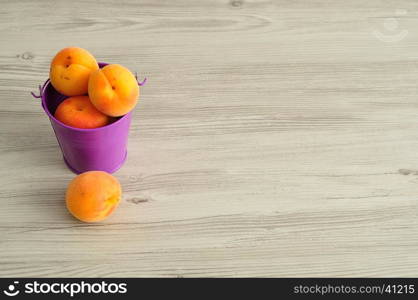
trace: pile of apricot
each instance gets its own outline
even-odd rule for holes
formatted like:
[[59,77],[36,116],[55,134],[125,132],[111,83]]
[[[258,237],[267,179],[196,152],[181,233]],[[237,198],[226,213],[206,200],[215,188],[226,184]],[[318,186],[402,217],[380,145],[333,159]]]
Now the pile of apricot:
[[70,47],[63,49],[56,54],[51,63],[50,70],[50,81],[53,87],[60,93],[68,97],[57,108],[54,115],[56,119],[65,124],[72,127],[86,129],[90,129],[105,126],[112,122],[115,118],[125,115],[135,107],[138,101],[139,95],[139,87],[135,76],[126,68],[118,64],[110,64],[100,69],[94,56],[84,49],[76,47]]
[[[50,68],[50,83],[60,93],[68,97],[61,102],[54,113],[54,117],[59,121],[70,127],[86,129],[91,129],[106,126],[116,119],[128,113],[136,106],[139,96],[139,87],[135,76],[126,68],[118,64],[110,64],[100,68],[95,58],[87,50],[76,47],[69,47],[58,52],[52,60]],[[79,220],[86,222],[95,222],[103,220],[111,214],[120,202],[122,193],[121,186],[118,180],[108,173],[101,171],[91,171],[80,174],[69,183],[66,194],[66,206],[70,213]]]

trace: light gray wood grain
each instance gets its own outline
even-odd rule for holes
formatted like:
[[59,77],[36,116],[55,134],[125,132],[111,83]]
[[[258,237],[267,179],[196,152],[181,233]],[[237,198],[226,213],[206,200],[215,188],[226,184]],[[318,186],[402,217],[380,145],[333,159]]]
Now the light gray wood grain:
[[[62,1],[2,1],[0,5],[0,276],[357,276],[418,276],[418,2],[405,0],[335,1],[326,0],[304,1],[202,1]],[[149,78],[136,111],[130,134],[128,162],[114,175],[122,182],[124,200],[113,216],[101,224],[83,224],[70,217],[64,206],[64,190],[74,175],[66,169],[50,125],[38,102],[28,94],[47,78],[50,59],[60,49],[72,45],[88,48],[100,61],[120,63]],[[376,32],[392,37],[407,30],[397,42],[385,42]],[[388,29],[398,26],[394,33]]]

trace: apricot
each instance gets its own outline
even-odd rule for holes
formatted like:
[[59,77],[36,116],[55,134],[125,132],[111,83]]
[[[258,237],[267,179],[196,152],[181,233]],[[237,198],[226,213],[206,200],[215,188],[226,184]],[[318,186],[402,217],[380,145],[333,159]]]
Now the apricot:
[[88,82],[91,73],[99,68],[97,61],[87,50],[76,47],[69,47],[61,50],[56,54],[51,63],[50,70],[50,79],[51,83],[56,90],[62,94],[68,96],[74,96],[87,94],[88,88]]
[[110,123],[111,118],[97,110],[92,104],[88,96],[73,96],[75,97],[70,97],[64,100],[57,108],[54,115],[56,119],[69,126],[77,128],[88,129],[96,128],[104,126]]
[[111,64],[93,72],[90,77],[88,85],[88,91],[91,101],[96,108],[103,113],[110,116],[116,117],[124,115],[131,111],[137,103],[139,95],[139,87],[135,76],[126,68],[117,64]]
[[114,177],[108,173],[101,171],[89,171],[76,176],[69,184],[66,193],[66,206],[70,213],[76,218],[84,222],[95,222],[102,221],[110,215],[118,205],[121,199],[121,195],[122,193],[119,181]]

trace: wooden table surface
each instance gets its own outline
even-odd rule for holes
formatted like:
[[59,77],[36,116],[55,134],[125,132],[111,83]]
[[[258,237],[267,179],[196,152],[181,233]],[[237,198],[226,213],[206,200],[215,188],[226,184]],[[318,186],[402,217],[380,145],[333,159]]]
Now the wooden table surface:
[[[134,1],[0,1],[0,276],[134,277],[151,276],[418,276],[418,2],[405,0],[367,1],[298,0]],[[69,181],[75,176],[65,166],[51,126],[38,101],[29,94],[48,78],[49,62],[59,49],[73,45],[88,49],[101,61],[121,64],[149,78],[135,112],[130,134],[127,163],[115,174],[124,189],[123,201],[114,215],[103,223],[85,224],[77,221],[68,214],[64,204],[64,192]]]

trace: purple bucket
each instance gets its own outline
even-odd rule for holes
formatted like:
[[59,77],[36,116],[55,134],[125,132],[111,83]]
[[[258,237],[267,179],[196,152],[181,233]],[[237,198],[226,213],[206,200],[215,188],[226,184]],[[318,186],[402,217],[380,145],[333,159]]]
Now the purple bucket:
[[[88,171],[97,170],[113,173],[121,167],[127,158],[127,142],[131,119],[132,111],[106,126],[92,129],[81,129],[68,126],[57,120],[54,116],[55,111],[57,107],[62,101],[68,97],[61,94],[56,91],[48,79],[40,89],[40,96],[42,99],[42,106],[49,118],[63,155],[64,160],[70,170],[78,174]],[[106,66],[106,63],[99,63],[100,68]]]

